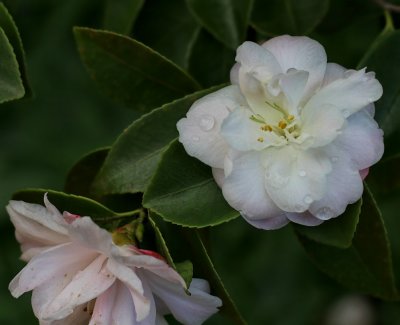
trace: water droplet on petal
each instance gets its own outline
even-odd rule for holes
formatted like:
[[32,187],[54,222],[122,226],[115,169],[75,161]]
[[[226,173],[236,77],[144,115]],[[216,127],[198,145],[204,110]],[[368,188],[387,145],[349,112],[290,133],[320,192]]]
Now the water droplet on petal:
[[201,139],[197,136],[193,136],[192,139],[192,140],[197,142],[198,141]]
[[330,219],[335,216],[335,214],[333,210],[328,207],[324,207],[320,209],[319,209],[316,214],[317,218],[322,220],[326,220]]
[[312,197],[310,195],[306,195],[304,198],[304,202],[307,204],[311,204],[313,201]]
[[333,162],[337,162],[338,161],[338,157],[334,156],[332,157],[331,158],[332,163]]
[[346,118],[350,116],[350,112],[348,110],[344,110],[343,113],[344,117]]
[[299,171],[299,176],[304,177],[306,176],[306,171],[302,170]]
[[205,114],[200,117],[199,125],[200,127],[203,131],[209,131],[214,127],[215,123],[215,119],[211,115]]

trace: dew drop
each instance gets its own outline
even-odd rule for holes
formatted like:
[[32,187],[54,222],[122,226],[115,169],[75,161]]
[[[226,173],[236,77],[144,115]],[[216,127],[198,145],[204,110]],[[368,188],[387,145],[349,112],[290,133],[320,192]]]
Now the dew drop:
[[203,131],[209,131],[213,128],[215,124],[215,120],[211,115],[205,114],[200,117],[199,125],[200,127]]
[[324,207],[320,209],[319,209],[316,214],[317,218],[321,219],[322,220],[327,220],[332,218],[333,216],[334,218],[334,214],[333,210],[328,207]]
[[306,195],[304,198],[304,202],[307,204],[311,204],[313,201],[312,197],[310,195]]
[[198,141],[201,139],[197,136],[193,136],[192,139],[192,140],[197,142]]
[[344,110],[343,113],[344,117],[346,118],[350,116],[350,112],[348,110]]
[[306,171],[302,170],[299,171],[299,176],[304,177],[306,176]]

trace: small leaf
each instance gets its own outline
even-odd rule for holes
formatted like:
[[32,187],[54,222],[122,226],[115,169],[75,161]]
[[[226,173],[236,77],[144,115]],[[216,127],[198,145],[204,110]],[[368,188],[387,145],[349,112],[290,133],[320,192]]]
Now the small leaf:
[[122,34],[129,34],[132,29],[134,23],[144,3],[144,0],[106,0],[105,14],[104,19],[104,28],[111,31]]
[[22,81],[24,90],[25,91],[24,96],[26,98],[32,96],[32,91],[29,84],[26,71],[25,55],[21,38],[18,31],[17,27],[12,17],[3,3],[0,2],[0,26],[5,33],[13,49],[15,56],[17,60]]
[[171,141],[178,137],[178,132],[176,128],[176,124],[179,119],[185,116],[190,107],[194,101],[213,91],[219,90],[220,86],[218,86],[192,94],[161,107],[143,116],[126,129],[123,134],[119,137],[113,146],[102,168],[97,177],[93,186],[97,193],[102,195],[107,194],[144,192],[160,160],[162,154],[168,146]]
[[187,260],[179,263],[177,263],[175,264],[177,272],[181,275],[187,285],[188,289],[189,287],[193,277],[193,265],[191,261]]
[[252,24],[256,30],[262,34],[273,36],[282,34],[303,35],[310,33],[319,23],[323,19],[329,8],[329,0],[304,0],[300,1],[294,0],[271,0],[267,1],[261,0],[255,0],[251,17]]
[[301,235],[319,243],[340,248],[347,248],[351,246],[353,237],[358,223],[362,204],[362,199],[353,204],[348,206],[345,212],[337,218],[326,221],[322,224],[316,227],[310,227],[299,225],[294,225],[295,230]]
[[3,30],[0,27],[0,103],[3,103],[12,100],[18,99],[24,96],[25,92],[21,78],[18,63],[12,47]]
[[168,1],[147,1],[135,25],[134,34],[135,39],[145,44],[171,60],[180,66],[186,69],[188,66],[189,55],[194,42],[200,30],[200,27],[195,19],[191,15],[188,10],[186,5],[185,0],[170,0]]
[[240,43],[244,41],[245,36],[252,4],[252,0],[227,0],[223,1],[217,0],[186,0],[187,4],[193,15],[203,27],[209,31],[214,37],[231,49],[235,49]]
[[349,287],[374,296],[385,299],[393,299],[397,298],[397,289],[396,291],[392,265],[391,253],[386,231],[380,211],[369,189],[366,187],[363,197],[363,204],[359,223],[353,241],[352,246],[346,249],[341,249],[317,243],[298,233],[299,238],[306,251],[316,265],[324,272],[342,284]]
[[80,54],[90,74],[104,93],[128,107],[145,112],[149,111],[153,108],[181,97],[198,89],[199,85],[187,74],[177,66],[156,52],[139,42],[125,36],[105,31],[75,27],[74,31]]
[[222,191],[217,185],[214,180],[210,168],[196,159],[188,156],[183,147],[178,141],[174,141],[163,155],[149,186],[144,195],[143,202],[144,207],[151,209],[168,221],[177,224],[190,227],[202,227],[219,224],[233,219],[239,216],[239,213],[228,205],[222,195]]

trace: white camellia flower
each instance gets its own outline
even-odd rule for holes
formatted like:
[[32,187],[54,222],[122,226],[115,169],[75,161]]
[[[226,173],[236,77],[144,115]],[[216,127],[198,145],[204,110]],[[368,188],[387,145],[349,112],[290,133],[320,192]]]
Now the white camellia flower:
[[12,200],[6,208],[16,229],[16,235],[22,247],[22,258],[29,263],[11,282],[9,288],[14,297],[18,297],[24,293],[32,290],[32,304],[34,312],[42,325],[108,325],[112,324],[119,325],[137,324],[142,325],[167,324],[162,315],[172,313],[177,320],[184,324],[202,324],[208,317],[217,312],[222,303],[220,299],[209,294],[208,282],[201,279],[193,279],[189,289],[190,295],[185,292],[186,285],[182,277],[163,260],[157,253],[139,249],[133,246],[118,246],[113,243],[111,234],[98,226],[88,217],[82,217],[65,212],[61,214],[49,201],[45,195],[45,206]]
[[215,180],[222,189],[225,200],[251,224],[261,229],[277,229],[291,222],[312,226],[342,214],[348,204],[353,203],[361,197],[363,190],[362,180],[366,176],[369,167],[378,161],[383,153],[383,133],[374,120],[374,102],[382,96],[382,88],[372,72],[348,70],[334,63],[327,63],[325,50],[318,42],[306,37],[293,37],[286,35],[271,39],[260,46],[252,42],[246,42],[237,49],[236,63],[231,71],[231,85],[204,97],[194,103],[185,117],[178,122],[179,139],[189,154],[212,167]]

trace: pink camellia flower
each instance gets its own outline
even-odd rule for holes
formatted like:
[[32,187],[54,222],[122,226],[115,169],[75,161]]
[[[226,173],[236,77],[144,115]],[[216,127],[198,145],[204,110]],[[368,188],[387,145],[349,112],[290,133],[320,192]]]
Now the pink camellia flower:
[[188,154],[212,167],[214,177],[228,203],[240,213],[253,226],[264,229],[276,229],[284,226],[290,221],[305,225],[314,226],[342,214],[348,205],[357,201],[363,193],[363,178],[368,174],[368,168],[379,160],[383,153],[383,134],[374,119],[374,102],[382,96],[382,87],[373,72],[366,73],[366,69],[348,70],[334,63],[327,63],[325,50],[319,43],[307,37],[293,37],[285,35],[273,38],[261,45],[251,42],[245,42],[237,49],[236,62],[231,71],[231,85],[204,97],[195,102],[187,113],[187,117],[180,120],[177,125],[180,140]]
[[32,290],[32,304],[34,312],[42,325],[88,324],[93,325],[124,325],[137,324],[141,325],[166,324],[163,315],[171,313],[179,321],[184,324],[200,324],[217,311],[222,304],[220,299],[209,294],[208,282],[201,279],[193,279],[189,288],[190,296],[185,291],[186,285],[182,277],[161,258],[157,253],[139,249],[133,246],[118,246],[113,243],[111,234],[98,226],[88,217],[80,217],[66,212],[62,215],[48,200],[46,195],[44,199],[45,206],[18,201],[10,201],[7,210],[16,229],[16,236],[22,247],[22,259],[29,261],[25,268],[11,281],[9,288],[14,297],[18,297],[24,293]]

